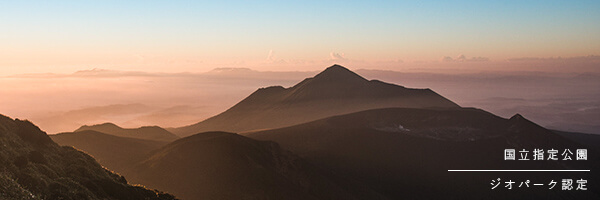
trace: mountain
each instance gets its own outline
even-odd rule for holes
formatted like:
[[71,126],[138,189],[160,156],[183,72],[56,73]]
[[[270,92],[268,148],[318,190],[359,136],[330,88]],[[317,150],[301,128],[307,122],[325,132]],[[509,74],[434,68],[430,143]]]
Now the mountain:
[[[553,180],[559,182],[564,178],[585,179],[590,182],[600,180],[598,172],[449,172],[448,170],[552,169],[599,169],[600,158],[595,150],[586,146],[572,141],[541,127],[517,114],[509,119],[505,119],[479,109],[465,108],[431,109],[399,108],[384,108],[331,117],[285,128],[249,132],[244,134],[253,139],[273,141],[314,164],[335,171],[338,175],[359,180],[392,199],[506,199],[598,199],[600,187],[589,184],[589,191],[571,191],[549,190],[547,184]],[[534,149],[560,150],[559,155],[567,148],[573,152],[587,147],[590,156],[587,161],[519,160],[511,161],[503,160],[504,149],[516,149],[517,160],[521,150],[526,150],[531,160]],[[523,181],[530,180],[532,184],[544,183],[544,188],[511,190],[504,188],[492,190],[490,184],[498,178],[502,179],[502,188],[506,180]]]
[[170,142],[175,140],[179,138],[179,137],[164,129],[160,127],[156,126],[144,126],[139,128],[131,129],[122,128],[112,123],[106,123],[89,126],[85,125],[81,127],[73,132],[79,132],[89,130],[95,131],[108,134],[122,137],[142,139],[160,141]]
[[66,133],[62,133],[50,136],[52,140],[62,146],[72,146],[91,155],[102,165],[121,174],[127,175],[127,173],[131,166],[140,161],[151,152],[167,144],[169,142],[138,139],[134,138],[120,137],[99,132],[90,130],[81,131]]
[[100,165],[90,156],[71,147],[62,147],[53,142],[48,135],[30,122],[17,119],[13,119],[0,115],[0,163],[0,199],[175,199],[172,195],[138,186],[129,185],[124,177],[111,172]]
[[294,154],[280,148],[276,143],[270,142],[257,141],[234,133],[218,132],[206,132],[180,139],[165,146],[158,150],[134,167],[130,176],[131,181],[170,192],[184,199],[386,199],[381,195],[351,179],[339,178],[326,170],[315,167]]
[[312,78],[308,78],[290,88],[275,86],[259,89],[243,100],[224,112],[220,114],[193,125],[177,128],[170,130],[177,135],[184,136],[207,131],[222,131],[239,132],[260,129],[278,128],[302,123],[326,117],[371,109],[391,107],[401,107],[418,108],[433,107],[456,108],[460,106],[428,89],[412,89],[375,80],[368,80],[353,72],[339,65],[333,65]]
[[593,148],[600,150],[600,135],[598,134],[583,133],[575,132],[568,132],[556,130],[552,131],[564,137],[588,146],[588,147]]

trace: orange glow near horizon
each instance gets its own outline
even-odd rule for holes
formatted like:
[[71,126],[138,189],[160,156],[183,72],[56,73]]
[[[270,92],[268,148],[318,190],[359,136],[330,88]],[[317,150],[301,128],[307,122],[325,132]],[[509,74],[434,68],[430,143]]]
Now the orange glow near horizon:
[[[597,77],[600,71],[600,1],[528,1],[524,2],[460,1],[349,1],[345,2],[319,1],[246,2],[174,1],[165,2],[129,1],[33,1],[0,1],[0,85],[0,113],[39,121],[43,125],[53,124],[52,117],[78,119],[68,112],[83,112],[87,109],[107,106],[144,104],[149,112],[139,113],[135,109],[125,114],[104,113],[105,117],[52,128],[50,132],[67,131],[79,124],[111,120],[132,126],[154,124],[178,126],[205,118],[228,108],[258,88],[273,85],[290,86],[334,64],[340,64],[350,69],[377,74],[370,78],[390,78],[392,83],[414,87],[435,89],[466,105],[478,105],[479,98],[499,97],[483,88],[481,93],[470,94],[453,83],[464,76],[479,80],[473,76],[480,73],[494,77],[504,75],[526,76],[563,77],[569,81],[584,77],[581,82],[571,83],[570,88],[552,94],[553,82],[546,83],[547,87],[532,83],[537,93],[549,92],[536,96],[532,101],[554,96],[567,96],[571,90],[596,95],[597,90],[582,90],[596,83],[585,77]],[[254,70],[238,69],[222,77],[209,73],[216,68],[248,68]],[[515,87],[504,90],[506,96],[518,98],[527,87]],[[472,84],[487,84],[490,88],[503,87],[504,82],[472,82],[461,83],[467,88]],[[178,116],[179,123],[156,120],[159,116]],[[97,76],[79,76],[93,69],[107,69],[90,72],[110,72]],[[442,84],[435,76],[453,75]],[[391,78],[386,74],[393,74],[410,80]]]
[[[400,71],[414,68],[434,70],[465,66],[454,63],[440,63],[447,57],[456,59],[463,55],[468,59],[501,62],[516,58],[565,58],[600,55],[600,27],[597,22],[600,16],[597,11],[600,6],[597,2],[521,2],[517,4],[502,4],[494,2],[348,2],[341,4],[330,2],[270,2],[233,2],[226,4],[203,2],[180,2],[147,4],[143,2],[40,2],[35,3],[15,2],[0,2],[0,20],[3,31],[0,37],[0,76],[28,73],[71,73],[75,71],[96,68],[131,71],[170,72],[203,72],[220,67],[244,67],[264,71],[306,71],[319,70],[333,63],[341,63],[353,68],[383,69]],[[487,70],[521,70],[520,66],[490,64],[495,67],[481,67]],[[561,70],[584,73],[599,71],[586,69],[579,70],[564,66]],[[547,71],[542,67],[536,67],[537,71]]]

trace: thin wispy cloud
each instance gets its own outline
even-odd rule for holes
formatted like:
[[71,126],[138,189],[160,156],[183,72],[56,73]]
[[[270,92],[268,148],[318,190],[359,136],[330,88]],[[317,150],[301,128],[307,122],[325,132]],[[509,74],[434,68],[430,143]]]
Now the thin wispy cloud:
[[266,60],[269,61],[273,61],[274,57],[274,53],[273,50],[269,50],[268,56],[267,56]]
[[506,60],[513,62],[526,61],[572,61],[587,62],[591,62],[600,63],[600,56],[596,55],[587,55],[589,56],[585,56],[565,57],[530,57],[510,58]]
[[447,56],[442,57],[441,61],[444,62],[478,62],[489,61],[490,59],[486,57],[473,57],[469,58],[466,56],[462,54],[461,54],[454,58]]
[[348,60],[348,59],[344,57],[344,53],[340,53],[332,52],[330,54],[330,59],[336,61],[336,60],[341,61],[343,61]]

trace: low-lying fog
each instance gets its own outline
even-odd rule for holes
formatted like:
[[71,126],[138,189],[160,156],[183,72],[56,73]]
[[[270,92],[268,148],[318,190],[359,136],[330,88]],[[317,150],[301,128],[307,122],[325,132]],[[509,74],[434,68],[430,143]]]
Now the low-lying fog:
[[[320,71],[300,72],[264,72],[238,68],[218,69],[205,73],[180,73],[176,74],[133,72],[94,69],[70,74],[35,74],[0,77],[0,114],[31,120],[50,134],[76,130],[80,125],[112,122],[124,127],[135,127],[147,125],[157,125],[165,127],[174,127],[192,124],[224,111],[259,88],[274,85],[290,87],[305,78],[314,76]],[[509,117],[517,113],[547,128],[590,133],[600,133],[600,75],[589,73],[566,73],[496,72],[453,74],[425,73],[413,72],[409,73],[389,71],[359,69],[354,71],[368,79],[376,79],[412,88],[429,88],[464,107],[478,107],[503,117]]]

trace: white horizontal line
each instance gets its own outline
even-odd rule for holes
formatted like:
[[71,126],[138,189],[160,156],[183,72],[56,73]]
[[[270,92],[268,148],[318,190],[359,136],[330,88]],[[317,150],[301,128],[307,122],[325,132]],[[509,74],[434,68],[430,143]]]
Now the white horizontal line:
[[590,172],[590,170],[447,170],[450,172]]

